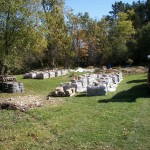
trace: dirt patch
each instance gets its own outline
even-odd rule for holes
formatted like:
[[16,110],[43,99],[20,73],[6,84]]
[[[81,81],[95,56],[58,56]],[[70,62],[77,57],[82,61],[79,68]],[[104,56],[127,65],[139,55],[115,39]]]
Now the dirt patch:
[[27,96],[18,96],[7,98],[0,98],[0,110],[4,109],[11,110],[15,110],[26,111],[30,109],[44,106],[48,106],[51,105],[56,106],[61,103],[63,102],[63,100],[59,98],[49,98],[47,101],[46,98],[42,98],[39,96],[29,95]]

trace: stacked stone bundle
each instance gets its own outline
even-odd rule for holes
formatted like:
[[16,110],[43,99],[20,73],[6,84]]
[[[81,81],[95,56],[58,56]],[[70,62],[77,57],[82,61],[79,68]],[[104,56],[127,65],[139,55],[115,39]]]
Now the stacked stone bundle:
[[[60,87],[55,89],[50,95],[53,96],[71,96],[75,94],[76,92],[80,93],[81,92],[86,92],[87,97],[88,96],[105,95],[108,93],[106,92],[111,92],[116,90],[116,88],[118,85],[122,80],[123,79],[122,74],[121,72],[116,72],[116,71],[111,73],[105,74],[107,73],[99,74],[87,74],[81,75],[75,78],[71,78],[71,81],[69,82],[60,84]],[[66,91],[72,91],[70,90],[74,89],[74,93],[73,91],[68,94],[66,94]],[[58,92],[58,88],[59,90],[61,86],[61,93]]]
[[55,70],[55,77],[63,76],[62,75],[62,74],[61,70],[57,70],[56,72]]
[[38,79],[45,79],[49,78],[49,73],[48,72],[45,72],[41,73],[37,73],[35,78]]
[[71,83],[67,83],[67,84],[62,85],[64,84],[62,84],[49,94],[48,97],[51,96],[58,97],[69,96],[73,96],[75,93],[75,88],[74,87],[69,84]]
[[28,78],[29,79],[36,78],[37,73],[35,72],[28,72],[30,73],[26,73],[23,75],[24,76],[22,77],[27,79]]
[[33,72],[25,73],[23,76],[23,78],[28,79],[43,79],[52,78],[60,76],[63,76],[67,74],[68,72],[69,71],[64,69],[62,70],[52,70],[38,71],[31,71]]
[[64,76],[68,74],[68,70],[64,69],[62,70],[61,71],[61,75]]
[[53,71],[48,72],[49,74],[49,78],[53,78],[57,76],[54,74],[57,74]]
[[23,83],[13,82],[4,82],[2,85],[2,90],[1,91],[5,93],[19,93],[24,92],[25,89]]
[[71,86],[75,88],[75,92],[84,92],[86,89],[86,87],[84,87],[82,82],[80,81],[75,81],[71,83]]
[[106,95],[107,91],[107,89],[105,85],[100,85],[96,86],[87,86],[87,96],[97,96]]
[[17,82],[16,78],[12,76],[1,76],[0,79],[0,91],[6,93],[17,93],[24,92],[24,88],[25,90],[23,83]]

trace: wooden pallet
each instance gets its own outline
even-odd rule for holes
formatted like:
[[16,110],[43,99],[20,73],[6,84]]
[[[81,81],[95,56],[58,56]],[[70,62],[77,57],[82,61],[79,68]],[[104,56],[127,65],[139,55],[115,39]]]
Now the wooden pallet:
[[1,84],[2,83],[7,82],[17,82],[17,81],[16,77],[12,76],[2,76],[1,74],[0,79]]

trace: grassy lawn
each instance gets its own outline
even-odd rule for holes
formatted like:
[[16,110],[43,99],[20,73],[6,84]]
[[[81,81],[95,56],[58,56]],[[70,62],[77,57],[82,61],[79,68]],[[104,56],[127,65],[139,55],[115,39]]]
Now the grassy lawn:
[[[150,96],[148,95],[146,81],[146,74],[139,75],[125,76],[123,81],[119,85],[115,92],[109,93],[105,96],[101,96],[87,97],[81,94],[72,97],[62,98],[63,103],[61,103],[56,106],[47,106],[31,110],[27,112],[14,111],[10,110],[0,110],[0,149],[5,150],[5,149],[14,150],[38,150],[45,149],[43,150],[57,149],[68,150],[77,149],[81,150],[85,149],[104,150],[150,150]],[[62,82],[69,80],[68,76],[42,80],[22,79],[22,76],[18,76],[18,80],[24,83],[26,90],[25,94],[38,94],[45,98],[47,94]],[[13,96],[10,94],[4,94],[0,93],[0,97]]]

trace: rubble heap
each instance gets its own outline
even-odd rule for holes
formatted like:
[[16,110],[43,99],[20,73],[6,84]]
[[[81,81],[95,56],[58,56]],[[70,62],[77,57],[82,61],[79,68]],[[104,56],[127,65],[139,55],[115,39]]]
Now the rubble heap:
[[30,96],[19,96],[11,98],[1,98],[0,101],[0,110],[4,109],[11,110],[18,110],[23,111],[23,112],[28,110],[29,109],[43,106],[42,101],[38,96],[32,96],[28,95]]

